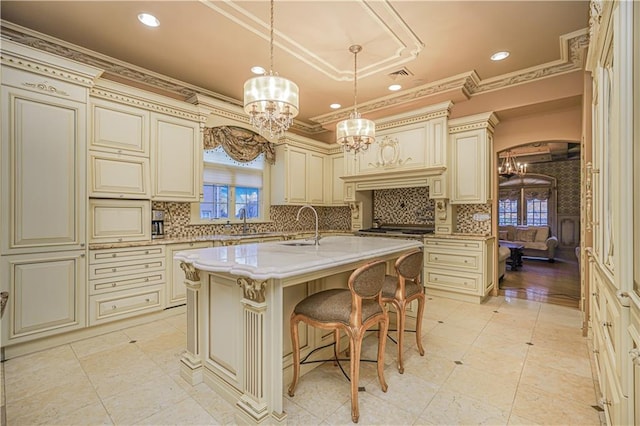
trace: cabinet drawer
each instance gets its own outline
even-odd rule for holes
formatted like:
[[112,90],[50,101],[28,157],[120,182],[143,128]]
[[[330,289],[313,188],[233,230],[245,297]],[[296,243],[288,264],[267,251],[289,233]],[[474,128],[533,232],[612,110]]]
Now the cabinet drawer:
[[154,257],[161,257],[165,256],[165,246],[159,245],[161,246],[138,247],[122,249],[94,250],[90,250],[89,254],[90,258],[90,264],[111,262],[125,260],[132,260],[149,258]]
[[431,247],[444,248],[462,249],[471,250],[476,250],[481,251],[484,243],[483,241],[463,240],[433,239],[429,238],[425,238],[424,244],[425,248]]
[[165,271],[156,271],[156,272],[136,274],[129,274],[119,277],[95,280],[90,280],[90,288],[89,290],[91,295],[117,291],[125,289],[144,287],[147,286],[161,284],[165,282]]
[[164,285],[158,285],[147,288],[90,296],[90,325],[94,325],[115,320],[135,316],[147,312],[157,311],[164,308]]
[[98,264],[90,264],[89,277],[90,279],[115,277],[123,275],[129,275],[133,273],[140,273],[154,271],[164,271],[166,266],[166,260],[163,256],[158,258],[148,259],[143,259],[127,261]]
[[149,182],[150,176],[149,159],[140,157],[94,152],[90,152],[89,159],[90,182],[89,197],[119,198],[128,199],[149,199],[151,195]]
[[477,272],[481,272],[482,266],[482,257],[480,252],[476,253],[452,253],[440,251],[427,251],[425,254],[425,264],[433,266],[461,268],[460,269]]
[[426,287],[441,289],[445,289],[476,294],[481,288],[482,274],[466,273],[457,271],[435,270],[425,269],[425,277]]

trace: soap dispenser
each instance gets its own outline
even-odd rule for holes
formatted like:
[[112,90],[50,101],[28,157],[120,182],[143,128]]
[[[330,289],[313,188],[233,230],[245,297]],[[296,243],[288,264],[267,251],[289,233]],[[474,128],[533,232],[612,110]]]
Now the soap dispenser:
[[231,235],[231,228],[230,221],[226,221],[228,222],[224,225],[224,229],[223,233],[226,235]]

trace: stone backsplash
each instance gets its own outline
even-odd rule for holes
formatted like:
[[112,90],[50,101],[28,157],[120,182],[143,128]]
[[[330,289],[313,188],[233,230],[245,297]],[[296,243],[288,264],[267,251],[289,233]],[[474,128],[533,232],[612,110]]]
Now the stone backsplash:
[[416,187],[414,188],[382,189],[373,191],[373,217],[378,219],[385,224],[434,224],[435,218],[434,214],[435,206],[434,200],[429,199],[429,187]]
[[473,218],[473,215],[477,213],[487,214],[491,215],[491,203],[485,204],[463,204],[457,206],[457,215],[456,232],[466,234],[481,234],[483,235],[491,233],[491,219],[483,221],[478,221]]
[[[190,203],[168,202],[152,202],[153,209],[165,211],[165,234],[167,238],[192,237],[220,234],[224,233],[224,224],[190,224]],[[249,225],[249,230],[257,232],[278,232],[301,231],[314,231],[315,221],[312,210],[306,209],[300,214],[300,222],[296,221],[296,216],[300,206],[275,205],[270,207],[271,222],[253,223]],[[330,207],[314,207],[318,211],[319,229],[337,231],[344,230],[349,232],[351,225],[351,213],[348,206]],[[242,233],[242,224],[232,224],[232,233]]]

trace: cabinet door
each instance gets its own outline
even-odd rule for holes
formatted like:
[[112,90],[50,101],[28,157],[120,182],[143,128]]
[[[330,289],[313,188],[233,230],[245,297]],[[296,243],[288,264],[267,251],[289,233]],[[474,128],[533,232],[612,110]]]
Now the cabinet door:
[[429,120],[426,124],[426,147],[425,166],[430,167],[447,166],[447,136],[448,138],[447,119],[444,117]]
[[326,156],[318,153],[311,152],[307,154],[308,168],[307,182],[309,195],[308,202],[313,205],[324,204],[325,200],[324,195],[325,173],[324,161]]
[[92,127],[90,143],[90,149],[116,153],[148,157],[149,153],[149,112],[144,110],[112,102],[96,99],[91,102],[92,120]]
[[78,250],[35,254],[2,256],[2,290],[9,292],[9,299],[2,327],[2,346],[32,340],[84,327],[85,323],[85,291],[86,259],[84,251]]
[[89,197],[96,197],[132,199],[150,199],[149,170],[149,161],[147,158],[95,152],[90,152],[89,158],[90,180]]
[[79,249],[85,246],[86,190],[85,186],[86,144],[85,130],[86,107],[80,103],[51,96],[3,86],[2,91],[2,126],[1,177],[2,205],[7,206],[7,214],[2,214],[2,254],[23,253],[36,249],[42,251]]
[[134,241],[147,241],[151,239],[151,221],[150,202],[142,200],[122,200],[100,199],[91,199],[89,204],[90,238],[90,243],[100,243]]
[[486,130],[482,129],[452,134],[451,139],[451,204],[475,203],[486,203],[488,198],[489,171]]
[[308,174],[307,153],[302,150],[290,147],[287,151],[287,156],[288,160],[286,166],[288,169],[285,175],[287,180],[284,185],[288,185],[288,203],[300,203],[304,204],[308,201],[307,196],[307,178]]
[[186,288],[184,283],[185,277],[184,272],[180,266],[181,261],[173,259],[176,252],[193,249],[198,249],[210,247],[213,245],[208,242],[200,242],[198,243],[172,244],[167,246],[167,261],[166,263],[169,269],[167,275],[167,301],[166,306],[169,307],[180,305],[186,303]]
[[327,202],[333,205],[344,205],[344,183],[341,178],[345,173],[344,157],[343,153],[338,155],[333,155],[328,158],[329,170],[329,178],[327,194],[328,194]]
[[199,201],[200,183],[201,155],[202,147],[199,127],[198,123],[159,114],[152,114],[151,143],[152,183],[152,199],[159,201],[187,201],[192,202]]

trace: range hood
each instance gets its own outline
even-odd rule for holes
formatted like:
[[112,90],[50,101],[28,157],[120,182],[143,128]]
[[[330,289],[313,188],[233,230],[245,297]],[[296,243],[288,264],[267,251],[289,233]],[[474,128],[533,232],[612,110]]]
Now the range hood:
[[366,173],[341,177],[346,184],[352,184],[355,191],[360,191],[401,188],[418,187],[425,187],[430,186],[430,177],[442,175],[446,170],[446,166],[421,168],[388,171],[382,171],[378,173]]

